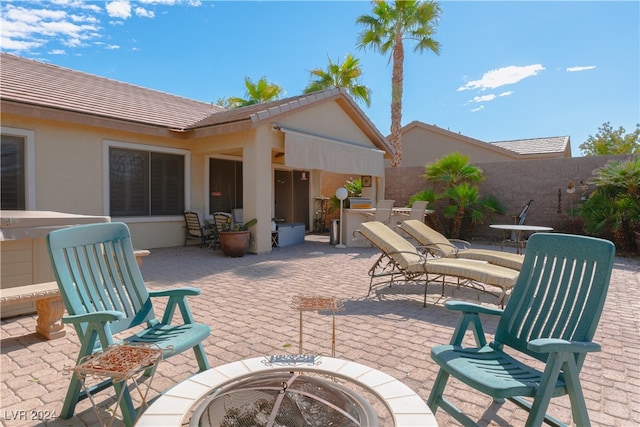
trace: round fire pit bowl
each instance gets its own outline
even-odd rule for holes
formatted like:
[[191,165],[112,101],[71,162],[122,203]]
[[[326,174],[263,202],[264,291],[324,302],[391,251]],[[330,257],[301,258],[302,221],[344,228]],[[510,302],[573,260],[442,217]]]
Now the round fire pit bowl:
[[437,427],[437,421],[423,399],[401,381],[377,369],[348,360],[310,355],[278,355],[240,360],[206,370],[190,377],[163,393],[142,413],[136,427],[182,426],[265,426],[322,427],[381,426],[406,427],[410,426]]
[[349,427],[375,427],[379,426],[377,414],[369,402],[354,391],[335,382],[329,381],[313,376],[281,372],[283,373],[259,373],[252,377],[216,390],[204,399],[194,412],[190,422],[190,427],[252,427],[256,426],[275,427],[326,427],[330,426]]

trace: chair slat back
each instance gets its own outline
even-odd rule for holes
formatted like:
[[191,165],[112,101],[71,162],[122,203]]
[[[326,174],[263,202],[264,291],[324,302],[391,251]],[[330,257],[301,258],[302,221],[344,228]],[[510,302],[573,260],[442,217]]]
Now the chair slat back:
[[[591,341],[595,333],[605,300],[609,284],[615,253],[615,246],[607,240],[588,237],[555,233],[536,233],[529,240],[522,268],[496,332],[495,339],[496,344],[504,344],[535,357],[532,353],[527,351],[527,343],[534,339],[543,337],[585,342]],[[546,361],[539,356],[539,360]]]
[[219,232],[231,229],[233,226],[233,222],[232,215],[228,213],[224,212],[215,212],[213,215],[215,226],[218,232]]
[[[148,293],[136,260],[128,227],[122,223],[101,223],[74,227],[53,231],[46,237],[53,269],[67,312],[71,315],[85,314],[108,310],[116,310],[124,313],[125,319],[110,323],[111,331],[116,333],[155,318]],[[77,333],[84,334],[84,329]]]
[[411,211],[409,217],[410,220],[415,220],[424,221],[424,218],[425,212],[429,202],[427,201],[417,201],[412,204],[412,206]]
[[374,217],[374,221],[378,221],[388,225],[391,217],[392,211],[395,201],[393,200],[381,200],[377,203]]
[[201,224],[199,218],[199,216],[197,212],[188,211],[184,213],[184,217],[187,228],[189,234],[193,236],[201,237]]

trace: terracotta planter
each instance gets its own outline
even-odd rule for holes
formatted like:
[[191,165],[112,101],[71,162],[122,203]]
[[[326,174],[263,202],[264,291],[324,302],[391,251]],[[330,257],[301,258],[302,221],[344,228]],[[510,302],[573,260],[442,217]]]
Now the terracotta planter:
[[250,240],[250,231],[227,231],[225,232],[220,232],[220,245],[224,254],[230,257],[242,257],[248,252]]

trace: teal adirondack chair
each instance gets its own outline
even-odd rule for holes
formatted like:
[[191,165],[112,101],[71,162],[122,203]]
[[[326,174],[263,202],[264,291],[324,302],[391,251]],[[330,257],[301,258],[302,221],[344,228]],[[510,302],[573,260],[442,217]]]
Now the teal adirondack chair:
[[[464,426],[475,426],[475,422],[442,395],[450,375],[498,402],[508,399],[530,412],[525,426],[540,426],[544,420],[551,425],[565,425],[546,413],[551,398],[566,395],[570,398],[573,422],[582,427],[590,425],[589,419],[578,375],[588,352],[600,351],[600,346],[592,341],[604,304],[612,271],[615,249],[610,241],[582,236],[544,233],[537,233],[530,237],[523,266],[510,298],[504,310],[470,303],[450,301],[445,304],[447,308],[461,312],[461,317],[450,343],[432,348],[431,356],[440,368],[427,403],[434,414],[439,406]],[[493,342],[487,344],[480,319],[481,315],[501,315]],[[512,350],[508,355],[503,351],[505,346],[529,355],[544,363],[542,372],[522,362]],[[474,332],[477,348],[466,348],[461,345],[468,327]]]
[[[210,368],[202,343],[210,334],[210,326],[195,323],[186,300],[187,296],[200,295],[200,289],[185,287],[159,291],[147,291],[136,259],[128,227],[122,223],[101,223],[74,227],[52,231],[46,238],[53,270],[68,314],[61,321],[74,325],[81,343],[78,361],[98,350],[106,348],[114,343],[113,335],[146,323],[146,328],[133,333],[124,342],[154,344],[162,348],[165,359],[193,347],[200,371]],[[124,381],[105,381],[88,390],[93,394],[113,385],[117,394],[124,391],[120,404],[125,425],[133,425],[138,415]],[[77,402],[89,396],[81,388],[81,381],[73,374],[60,417],[72,418]],[[156,319],[150,297],[169,297],[162,321]],[[177,307],[183,316],[183,324],[173,325],[171,320]]]

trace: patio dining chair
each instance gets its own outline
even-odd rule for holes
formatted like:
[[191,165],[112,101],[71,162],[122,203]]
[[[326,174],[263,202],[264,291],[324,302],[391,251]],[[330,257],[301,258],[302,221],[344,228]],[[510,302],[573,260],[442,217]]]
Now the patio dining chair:
[[[153,345],[162,349],[164,358],[173,356],[189,349],[193,349],[200,372],[210,368],[202,343],[210,334],[209,326],[195,322],[187,302],[187,296],[200,295],[199,288],[184,287],[153,291],[147,290],[136,259],[129,230],[125,224],[116,222],[85,225],[52,231],[47,237],[46,241],[54,274],[68,315],[62,317],[62,322],[73,324],[81,344],[77,360],[78,364],[88,356],[119,343]],[[135,409],[125,382],[108,380],[84,390],[81,381],[76,375],[72,375],[60,416],[65,419],[72,417],[78,402],[112,385],[120,399],[120,407],[125,425],[133,425],[141,409]],[[155,297],[168,297],[162,320],[156,318],[151,300]],[[176,324],[172,322],[176,308],[181,313],[182,321]],[[113,339],[116,334],[120,337],[128,335],[121,340]]]
[[185,245],[186,246],[189,240],[198,240],[200,243],[200,248],[203,248],[208,243],[215,247],[216,243],[216,238],[215,229],[201,223],[198,212],[186,211],[184,214],[186,228]]
[[[544,421],[556,426],[565,424],[545,413],[552,398],[568,395],[571,406],[573,426],[590,426],[589,418],[579,378],[580,371],[589,352],[600,351],[600,345],[592,342],[603,308],[612,271],[615,248],[610,241],[583,236],[561,234],[537,233],[530,238],[522,269],[504,310],[465,302],[447,301],[445,308],[460,312],[460,319],[449,345],[434,346],[430,355],[440,368],[427,403],[434,414],[439,407],[464,426],[476,426],[475,421],[465,414],[450,400],[442,395],[450,376],[499,403],[506,399],[529,411],[525,426],[540,426]],[[487,344],[480,315],[495,315],[500,317],[493,341]],[[472,328],[477,347],[462,347],[467,328]],[[458,388],[457,393],[464,393]]]
[[427,201],[414,201],[411,207],[411,211],[409,214],[409,220],[415,220],[424,221],[425,212],[429,202]]

